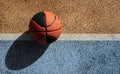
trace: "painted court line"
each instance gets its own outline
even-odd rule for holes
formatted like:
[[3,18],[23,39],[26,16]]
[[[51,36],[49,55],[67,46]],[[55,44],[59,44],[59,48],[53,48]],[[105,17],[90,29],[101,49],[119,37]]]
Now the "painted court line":
[[[94,40],[100,41],[109,40],[120,40],[120,34],[61,34],[60,38],[57,40],[77,40],[88,41],[91,40],[89,41]],[[25,40],[30,41],[28,40],[32,40],[30,36],[28,35],[30,34],[25,33],[27,34],[22,35],[22,33],[8,33],[6,34],[0,34],[0,40],[17,40],[15,39],[19,40],[23,40],[23,41]],[[20,39],[17,39],[18,38]]]

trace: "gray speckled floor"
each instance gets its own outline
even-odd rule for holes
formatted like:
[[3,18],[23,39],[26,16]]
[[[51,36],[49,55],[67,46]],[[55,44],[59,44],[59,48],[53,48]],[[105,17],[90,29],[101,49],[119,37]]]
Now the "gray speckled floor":
[[37,44],[33,41],[0,41],[0,55],[1,53],[0,60],[0,74],[120,74],[120,41],[61,41],[59,40],[49,45],[43,46]]

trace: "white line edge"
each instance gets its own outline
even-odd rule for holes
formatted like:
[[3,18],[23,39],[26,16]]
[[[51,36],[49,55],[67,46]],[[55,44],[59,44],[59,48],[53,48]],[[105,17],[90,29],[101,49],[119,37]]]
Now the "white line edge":
[[[76,40],[89,41],[93,40],[96,41],[94,40],[99,41],[111,40],[109,41],[114,40],[118,40],[119,42],[120,38],[120,34],[61,34],[61,36],[57,39],[60,40],[73,40],[78,41]],[[28,33],[24,34],[20,33],[10,33],[4,34],[0,33],[0,40],[24,40],[22,41],[26,40],[24,41],[29,41],[33,40],[29,34]]]

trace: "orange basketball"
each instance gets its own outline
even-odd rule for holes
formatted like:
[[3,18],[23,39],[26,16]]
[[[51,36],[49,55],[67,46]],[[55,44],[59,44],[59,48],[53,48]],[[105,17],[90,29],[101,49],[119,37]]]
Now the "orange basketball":
[[30,21],[29,26],[29,32],[33,39],[39,43],[42,44],[48,44],[53,42],[57,40],[60,35],[62,31],[62,26],[60,21],[57,15],[51,12],[47,11],[42,11],[44,12],[40,12],[34,15]]

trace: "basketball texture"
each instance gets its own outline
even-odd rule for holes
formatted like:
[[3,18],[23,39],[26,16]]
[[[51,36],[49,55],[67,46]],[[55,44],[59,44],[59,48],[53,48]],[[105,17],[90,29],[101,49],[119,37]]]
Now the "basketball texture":
[[44,12],[40,12],[34,15],[30,21],[29,26],[29,32],[33,39],[39,43],[42,44],[48,44],[53,42],[57,40],[60,35],[62,31],[62,26],[60,21],[57,15],[51,12],[47,11],[42,11]]

